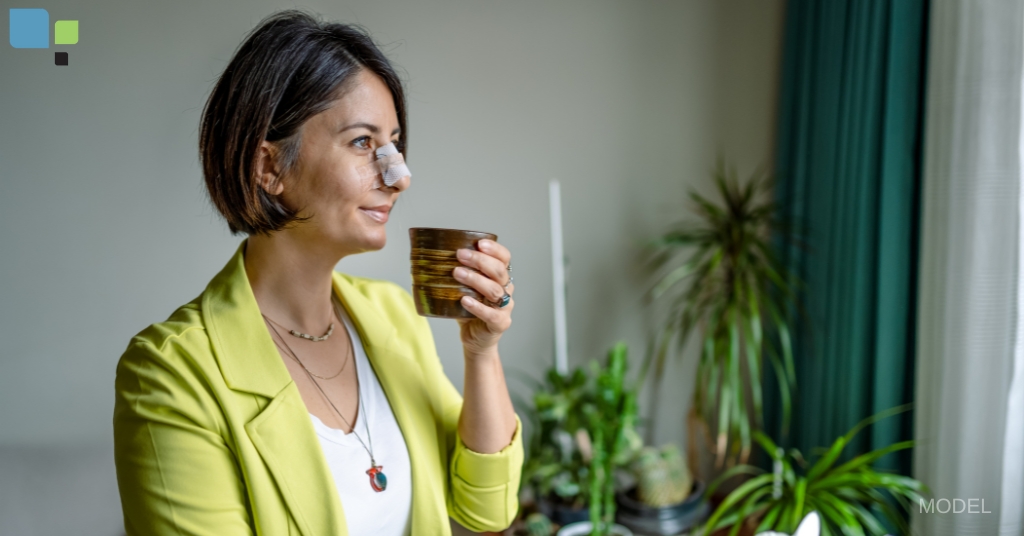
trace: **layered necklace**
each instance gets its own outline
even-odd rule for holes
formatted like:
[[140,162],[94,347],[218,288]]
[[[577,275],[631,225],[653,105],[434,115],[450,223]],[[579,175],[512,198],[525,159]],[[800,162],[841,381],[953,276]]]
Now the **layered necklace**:
[[[358,434],[355,428],[342,414],[327,395],[314,377],[326,380],[332,379],[340,375],[345,369],[350,359],[345,359],[340,370],[332,376],[326,377],[315,374],[306,367],[287,343],[275,326],[280,324],[261,314],[267,323],[284,345],[283,349],[276,339],[276,345],[299,364],[324,398],[335,412],[351,430],[370,457],[371,467],[365,472],[369,475],[371,488],[376,492],[383,492],[387,486],[387,479],[383,471],[383,467],[376,464],[373,452],[372,437],[369,430],[368,423],[369,418],[364,412],[358,378],[356,378],[358,407],[357,412],[363,415],[365,428],[369,446],[362,439]],[[290,329],[288,334],[314,342],[321,342],[327,340],[331,334],[334,326],[333,321],[326,334],[319,337],[313,336]],[[351,360],[355,359],[351,338],[349,338],[349,345]]]

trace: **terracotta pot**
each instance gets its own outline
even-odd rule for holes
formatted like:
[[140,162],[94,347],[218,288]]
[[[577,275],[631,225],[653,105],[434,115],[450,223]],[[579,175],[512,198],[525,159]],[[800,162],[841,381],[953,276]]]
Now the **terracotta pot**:
[[487,305],[496,306],[474,289],[457,281],[452,274],[455,267],[462,266],[473,271],[456,258],[456,251],[461,248],[478,249],[475,244],[482,239],[497,240],[497,235],[485,232],[451,229],[427,228],[410,228],[409,232],[411,247],[410,255],[412,279],[412,293],[418,313],[423,316],[450,318],[477,318],[462,306],[460,299],[467,295]]

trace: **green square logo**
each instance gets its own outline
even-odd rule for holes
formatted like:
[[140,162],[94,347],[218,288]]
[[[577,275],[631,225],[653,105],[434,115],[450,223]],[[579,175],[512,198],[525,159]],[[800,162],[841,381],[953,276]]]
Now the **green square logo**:
[[55,45],[68,45],[78,43],[79,33],[79,20],[56,20],[54,27]]

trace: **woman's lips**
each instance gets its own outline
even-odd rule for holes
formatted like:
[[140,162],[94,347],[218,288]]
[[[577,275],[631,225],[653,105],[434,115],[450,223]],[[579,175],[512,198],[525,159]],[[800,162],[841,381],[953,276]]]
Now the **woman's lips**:
[[370,218],[379,223],[385,223],[388,221],[390,206],[382,206],[378,207],[370,207],[368,208],[360,207],[360,210]]

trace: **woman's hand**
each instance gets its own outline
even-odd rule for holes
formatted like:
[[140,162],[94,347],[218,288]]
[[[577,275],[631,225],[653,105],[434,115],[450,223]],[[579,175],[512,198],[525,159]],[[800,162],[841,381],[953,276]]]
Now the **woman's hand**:
[[[508,446],[513,439],[517,428],[516,416],[506,384],[497,345],[502,334],[511,324],[511,313],[515,303],[510,299],[504,308],[493,307],[465,295],[460,303],[477,318],[459,320],[465,360],[463,404],[458,423],[458,435],[469,450],[479,453],[496,453]],[[506,292],[510,295],[514,292],[509,273],[510,253],[504,246],[489,240],[479,240],[475,249],[459,249],[456,255],[463,265],[453,270],[453,276],[461,283],[478,291],[485,299],[497,305]]]
[[[458,259],[466,266],[454,268],[453,275],[457,281],[475,289],[485,298],[496,304],[500,302],[506,291],[511,297],[514,289],[514,283],[502,288],[510,279],[509,266],[511,255],[508,249],[496,242],[484,239],[477,242],[478,250],[462,249],[457,251]],[[464,307],[478,318],[470,319],[459,319],[461,338],[466,355],[484,355],[495,351],[502,333],[510,327],[514,300],[510,300],[504,308],[496,308],[482,303],[468,296],[464,296],[461,302]]]

